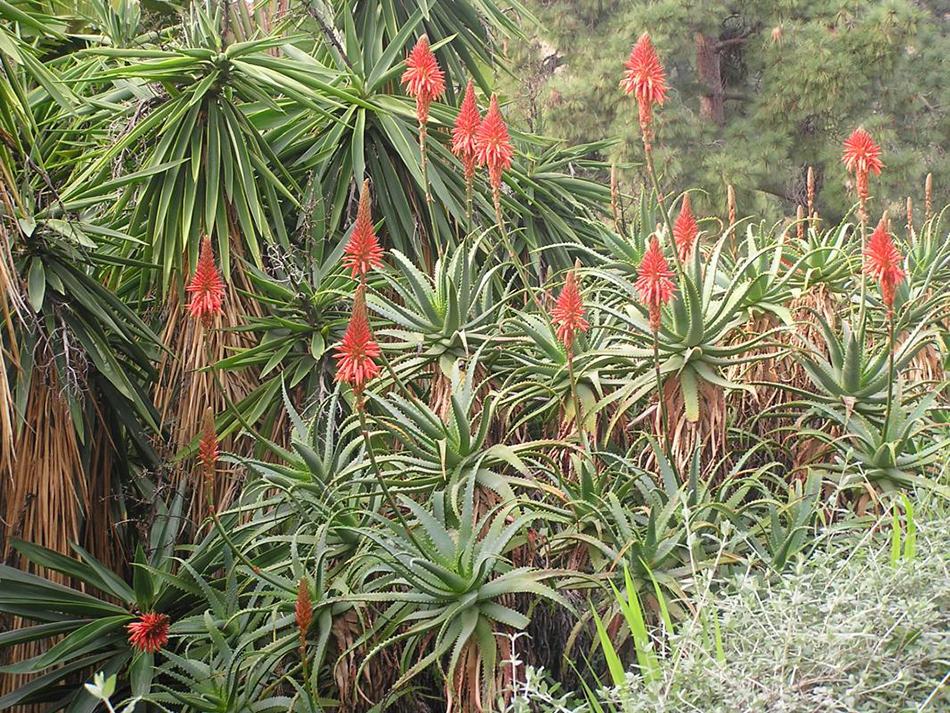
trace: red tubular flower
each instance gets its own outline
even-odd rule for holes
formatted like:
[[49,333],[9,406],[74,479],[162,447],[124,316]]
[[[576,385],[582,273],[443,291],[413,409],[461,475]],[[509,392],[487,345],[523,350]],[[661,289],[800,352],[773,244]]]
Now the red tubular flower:
[[901,266],[902,258],[887,230],[885,217],[883,217],[869,239],[867,247],[864,252],[864,273],[878,281],[882,295],[882,300],[889,309],[892,307],[896,289],[903,281],[906,275]]
[[674,223],[673,230],[673,236],[679,258],[683,261],[687,260],[694,244],[698,236],[698,225],[692,212],[689,194],[686,194],[682,203],[681,210]]
[[489,172],[490,183],[494,191],[500,190],[502,172],[510,167],[514,152],[511,144],[506,125],[502,116],[496,95],[492,94],[488,112],[480,124],[476,137],[476,154],[479,165],[487,165]]
[[378,267],[382,264],[383,251],[376,235],[371,213],[369,181],[365,179],[362,189],[356,219],[350,239],[344,249],[343,266],[351,269],[352,277],[363,277],[372,269]]
[[353,310],[348,327],[341,342],[336,348],[338,352],[334,357],[339,361],[336,380],[348,383],[358,392],[362,389],[363,383],[375,377],[379,371],[379,367],[373,359],[381,354],[379,345],[373,340],[369,327],[362,286],[357,291],[354,301]]
[[308,583],[306,577],[301,577],[298,587],[298,593],[295,608],[295,617],[299,633],[301,647],[305,645],[306,635],[311,623],[313,612]]
[[552,313],[552,323],[557,327],[557,338],[569,349],[576,332],[586,332],[589,328],[589,324],[585,317],[585,312],[583,302],[573,269],[568,274],[565,282]]
[[862,127],[858,127],[844,143],[844,149],[842,159],[849,172],[867,172],[872,171],[876,174],[880,174],[883,164],[880,159],[882,152],[869,133]]
[[652,134],[652,108],[654,103],[661,105],[667,97],[666,74],[654,48],[648,32],[644,32],[632,50],[629,58],[625,64],[627,70],[620,84],[626,94],[633,94],[638,102],[640,124],[645,140],[649,141]]
[[161,649],[168,642],[169,619],[167,615],[150,612],[141,615],[137,621],[130,623],[127,627],[129,634],[129,644],[140,652],[153,653]]
[[641,261],[635,286],[639,300],[647,306],[649,310],[651,329],[655,332],[659,330],[661,314],[661,307],[670,300],[675,290],[675,286],[672,280],[672,276],[657,239],[654,235]]
[[469,79],[466,90],[453,131],[452,153],[461,159],[464,166],[466,180],[471,180],[474,174],[477,163],[476,149],[477,145],[477,135],[481,122],[474,91],[473,81]]
[[192,298],[188,308],[192,316],[201,320],[206,327],[210,326],[213,315],[224,314],[222,309],[225,287],[215,264],[210,237],[204,237],[195,273],[190,284],[186,287],[186,291],[192,294]]
[[405,62],[407,68],[401,78],[401,83],[406,84],[407,92],[416,99],[417,117],[421,126],[427,124],[429,106],[431,102],[439,99],[445,91],[444,74],[430,48],[428,39],[426,35],[422,35],[414,46]]
[[882,152],[871,136],[863,127],[858,127],[844,143],[842,159],[848,171],[855,174],[856,189],[862,205],[866,200],[868,195],[868,178],[871,171],[879,175],[884,165],[880,159]]

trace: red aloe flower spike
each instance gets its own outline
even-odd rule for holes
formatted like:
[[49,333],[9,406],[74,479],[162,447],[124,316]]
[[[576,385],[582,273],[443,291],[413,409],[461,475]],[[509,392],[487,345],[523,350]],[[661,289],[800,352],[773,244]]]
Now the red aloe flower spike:
[[638,299],[648,307],[651,328],[655,333],[659,329],[661,317],[661,307],[670,300],[675,290],[671,272],[655,234],[641,261],[635,286],[638,294]]
[[868,180],[870,171],[880,175],[883,164],[880,159],[882,152],[871,136],[863,127],[859,127],[845,140],[842,159],[848,171],[855,174],[856,189],[862,208],[868,197]]
[[476,149],[477,145],[477,135],[481,122],[474,91],[473,80],[469,79],[464,97],[452,132],[453,140],[451,149],[453,154],[460,158],[464,166],[466,180],[471,180],[474,174],[477,163]]
[[573,269],[568,274],[564,285],[552,311],[552,323],[557,327],[557,337],[569,350],[576,332],[586,332],[589,328],[589,324],[585,317],[585,312],[583,302]]
[[373,340],[369,326],[365,303],[364,289],[361,285],[357,290],[354,300],[352,316],[341,343],[336,348],[338,352],[335,356],[339,363],[336,379],[350,384],[356,392],[360,393],[365,382],[375,377],[379,371],[379,367],[373,360],[381,354],[379,345]]
[[212,410],[209,406],[204,413],[202,427],[202,436],[199,444],[198,455],[205,481],[205,494],[209,511],[214,512],[214,498],[213,493],[214,479],[219,452],[217,436],[214,423],[214,415]]
[[643,32],[625,64],[627,70],[620,84],[626,94],[633,94],[638,102],[640,127],[646,142],[652,138],[652,108],[654,103],[661,105],[667,97],[666,74],[654,48],[648,32]]
[[882,152],[869,133],[863,127],[859,127],[845,140],[842,158],[848,172],[862,172],[867,173],[872,171],[876,174],[880,174],[883,164],[880,158]]
[[509,168],[514,154],[507,128],[501,113],[497,97],[493,94],[490,101],[489,110],[479,126],[476,138],[476,152],[479,165],[488,165],[490,183],[494,191],[499,191],[503,171]]
[[902,267],[902,257],[895,245],[887,229],[886,214],[880,221],[871,236],[864,254],[864,273],[878,281],[881,291],[883,301],[890,311],[892,307],[896,289],[903,281],[906,275]]
[[312,620],[313,612],[308,583],[306,577],[301,577],[298,586],[298,593],[295,608],[295,618],[299,633],[300,644],[302,653],[305,645],[306,635]]
[[168,642],[169,619],[167,615],[150,612],[141,615],[137,621],[128,624],[129,642],[131,646],[141,652],[154,653],[161,649]]
[[206,236],[203,240],[199,258],[194,275],[190,283],[185,290],[193,295],[188,307],[192,316],[199,319],[205,327],[210,327],[213,315],[224,314],[222,309],[225,287],[214,261],[211,238]]
[[213,474],[215,470],[219,453],[218,441],[214,423],[214,415],[212,409],[209,407],[204,414],[202,426],[202,436],[198,448],[199,459],[205,472],[209,474]]
[[351,269],[351,276],[363,278],[371,269],[379,267],[382,263],[383,252],[376,235],[371,213],[371,201],[368,178],[363,184],[356,219],[350,239],[344,249],[343,266]]
[[406,68],[400,82],[406,85],[407,92],[416,100],[417,117],[420,125],[427,125],[429,106],[431,102],[439,99],[445,91],[444,74],[430,48],[427,35],[422,35],[414,46],[405,62]]
[[683,200],[680,212],[675,221],[673,228],[673,237],[676,248],[681,261],[686,261],[698,236],[698,226],[691,209],[690,196],[686,194]]

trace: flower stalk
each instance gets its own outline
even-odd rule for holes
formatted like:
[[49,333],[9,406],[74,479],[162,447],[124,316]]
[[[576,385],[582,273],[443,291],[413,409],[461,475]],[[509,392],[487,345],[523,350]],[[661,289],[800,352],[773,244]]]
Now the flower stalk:
[[306,639],[313,615],[313,610],[307,578],[303,575],[299,580],[295,612],[295,618],[298,629],[299,645],[298,649],[305,680],[309,678],[309,664],[306,652]]
[[477,149],[478,131],[481,124],[481,120],[476,101],[473,80],[469,79],[452,134],[453,136],[452,153],[460,159],[463,165],[466,191],[466,207],[467,233],[471,232],[472,226],[473,192],[473,182],[478,160]]
[[583,302],[575,274],[576,269],[569,272],[551,315],[552,324],[557,327],[556,337],[563,343],[566,353],[571,391],[579,440],[584,449],[589,449],[585,430],[583,413],[580,402],[573,362],[573,344],[575,336],[588,330],[590,323],[586,320]]
[[668,456],[672,454],[664,402],[659,357],[659,339],[658,334],[662,319],[662,307],[671,299],[675,289],[670,270],[656,236],[654,235],[640,265],[635,286],[639,300],[648,308],[650,330],[653,335],[653,355],[660,420],[660,429],[663,434]]
[[887,434],[893,407],[893,384],[895,376],[894,362],[895,338],[894,310],[893,305],[896,294],[896,288],[905,280],[906,274],[901,266],[902,257],[894,244],[888,229],[888,217],[885,211],[864,252],[864,268],[861,275],[873,277],[879,284],[882,301],[887,311],[888,333],[888,364],[886,405],[884,425],[884,433]]
[[[847,170],[854,175],[856,190],[859,202],[859,215],[861,239],[861,252],[863,256],[867,249],[867,203],[869,192],[869,179],[870,173],[880,174],[883,164],[880,158],[882,152],[871,136],[863,127],[858,127],[844,143],[842,160]],[[867,279],[863,272],[860,283],[860,299],[858,323],[862,339],[866,329],[866,313]]]
[[405,61],[406,69],[401,78],[401,83],[406,84],[407,92],[416,100],[416,110],[420,135],[420,166],[427,205],[432,203],[427,174],[427,156],[426,149],[427,127],[429,116],[429,108],[432,101],[437,101],[445,92],[444,74],[431,50],[427,36],[423,33]]

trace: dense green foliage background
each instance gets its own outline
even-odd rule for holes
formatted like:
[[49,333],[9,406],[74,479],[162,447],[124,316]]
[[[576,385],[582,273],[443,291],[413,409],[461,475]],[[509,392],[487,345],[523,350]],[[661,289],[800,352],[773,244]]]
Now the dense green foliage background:
[[[658,3],[534,6],[573,53],[549,82],[528,72],[527,33],[540,32],[517,0],[108,1],[0,0],[0,630],[0,711],[91,713],[99,703],[84,684],[101,671],[95,694],[151,712],[358,713],[512,710],[530,664],[579,697],[600,677],[659,676],[683,631],[714,603],[720,583],[743,573],[769,587],[838,530],[865,532],[886,517],[905,544],[893,560],[910,560],[915,490],[947,496],[949,244],[940,198],[910,226],[880,224],[874,257],[891,280],[886,290],[864,272],[867,226],[853,222],[839,142],[861,121],[884,143],[885,174],[872,180],[871,218],[901,201],[932,167],[939,188],[949,180],[940,164],[943,37],[934,7],[906,4],[784,4]],[[616,86],[630,45],[643,28],[654,33],[673,82],[673,98],[658,113],[664,201],[639,185],[633,107]],[[513,159],[496,190],[481,168],[470,185],[451,147],[461,90],[472,77],[479,109],[491,106],[497,153],[510,134]],[[426,35],[446,76],[447,92],[430,106],[427,135],[401,79],[408,51]],[[822,218],[790,225],[803,176],[809,163],[820,169]],[[695,236],[670,237],[683,188],[707,190]],[[359,278],[340,261],[355,233],[379,242],[380,262]],[[723,87],[696,84],[696,34],[713,44]],[[610,156],[625,159],[624,220],[611,220]],[[363,385],[341,379],[340,351],[375,361]],[[716,222],[726,181],[739,186],[741,225]],[[199,317],[189,305],[197,280],[220,302]],[[359,202],[371,213],[355,229]],[[561,332],[567,312],[577,333]]]
[[[950,88],[946,80],[946,58],[950,52],[950,8],[939,0],[763,0],[748,2],[703,0],[529,0],[540,24],[522,23],[534,43],[511,43],[506,47],[518,64],[510,90],[525,121],[536,130],[578,143],[609,135],[619,140],[606,154],[613,160],[633,164],[625,176],[637,186],[637,163],[643,159],[634,105],[617,87],[632,44],[647,28],[667,69],[672,88],[670,99],[657,114],[659,168],[672,188],[700,187],[708,194],[701,208],[724,216],[726,184],[734,184],[742,213],[792,214],[804,195],[807,166],[816,167],[819,188],[818,211],[838,219],[853,203],[840,164],[840,144],[853,128],[863,123],[885,148],[887,172],[875,192],[890,199],[890,208],[904,210],[900,200],[907,194],[921,200],[925,175],[933,171],[939,188],[950,184],[947,138],[950,134]],[[712,49],[705,63],[697,42]],[[702,102],[713,105],[705,113]]]

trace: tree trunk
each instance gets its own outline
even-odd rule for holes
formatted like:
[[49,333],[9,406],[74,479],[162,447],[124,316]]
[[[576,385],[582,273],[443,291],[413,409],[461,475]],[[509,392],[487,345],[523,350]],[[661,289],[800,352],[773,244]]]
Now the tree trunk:
[[716,48],[716,42],[699,31],[694,34],[696,53],[696,63],[699,80],[705,86],[706,90],[700,98],[700,116],[705,119],[711,120],[718,126],[723,126],[725,122],[724,111],[724,96],[720,68],[720,58]]

